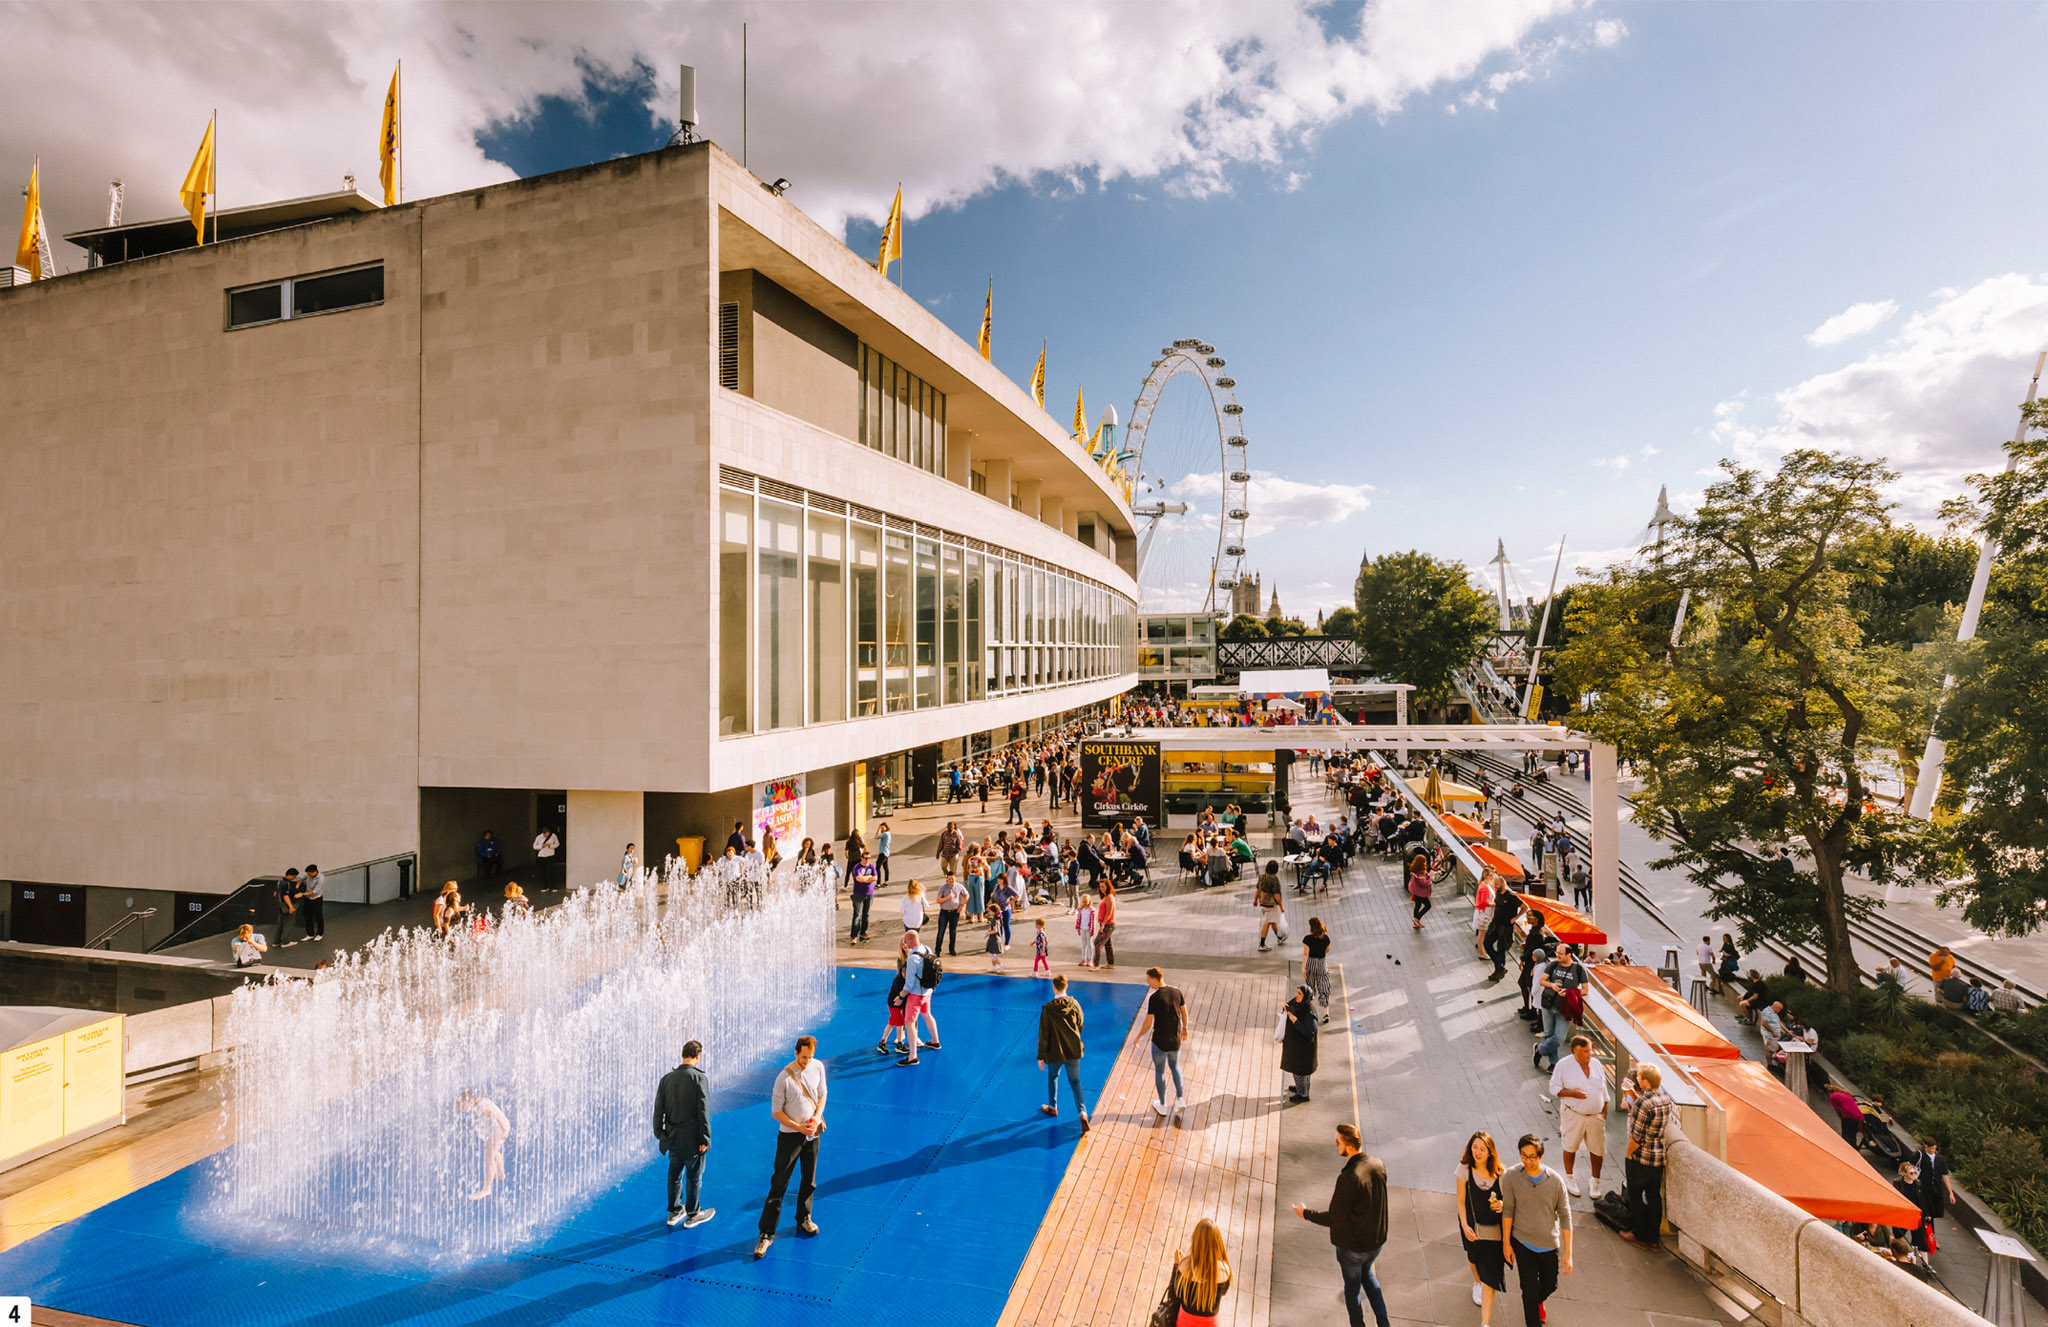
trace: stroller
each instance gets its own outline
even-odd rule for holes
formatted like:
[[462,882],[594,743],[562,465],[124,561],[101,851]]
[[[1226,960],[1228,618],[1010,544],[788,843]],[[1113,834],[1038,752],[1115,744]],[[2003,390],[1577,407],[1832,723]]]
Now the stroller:
[[1886,1167],[1895,1167],[1907,1158],[1907,1149],[1892,1130],[1892,1117],[1886,1112],[1881,1097],[1859,1097],[1855,1098],[1863,1116],[1859,1147],[1871,1153]]

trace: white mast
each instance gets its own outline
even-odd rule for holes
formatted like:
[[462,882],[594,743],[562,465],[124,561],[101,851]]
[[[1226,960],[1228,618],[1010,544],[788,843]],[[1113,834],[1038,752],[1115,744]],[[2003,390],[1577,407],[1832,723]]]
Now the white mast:
[[[1945,745],[1931,729],[1919,767],[1915,789],[1909,807],[1909,815],[1929,820],[1943,776]],[[1956,640],[1961,643],[1974,639],[1997,549],[1995,542],[1987,536],[1983,542]],[[2034,402],[2044,367],[2048,362],[2048,351],[2043,351],[2038,357],[2014,441],[2015,449],[2027,433],[2026,408]],[[2011,473],[2015,467],[2017,453],[2009,453],[2005,473]],[[1952,676],[1945,676],[1943,687],[1944,697],[1953,682]]]
[[1497,539],[1497,556],[1488,564],[1499,566],[1499,630],[1504,633],[1510,630],[1510,613],[1507,589],[1507,574],[1509,562],[1504,550],[1504,539]]
[[1528,712],[1540,665],[1540,661],[1546,635],[1548,619],[1553,601],[1564,548],[1565,538],[1562,534],[1549,588],[1544,602],[1543,615],[1530,664],[1521,701],[1522,715],[1533,718]]

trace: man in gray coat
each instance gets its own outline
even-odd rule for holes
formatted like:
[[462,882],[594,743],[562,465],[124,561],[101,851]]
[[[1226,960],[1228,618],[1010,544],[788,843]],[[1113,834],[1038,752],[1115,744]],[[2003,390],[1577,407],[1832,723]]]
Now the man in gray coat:
[[[657,1090],[652,1122],[653,1131],[669,1161],[667,1188],[668,1226],[694,1227],[710,1220],[715,1214],[715,1208],[699,1208],[703,1168],[711,1140],[708,1106],[708,1080],[697,1064],[703,1047],[693,1039],[684,1045],[680,1064],[662,1078]],[[683,1201],[679,1202],[679,1184],[684,1186]]]

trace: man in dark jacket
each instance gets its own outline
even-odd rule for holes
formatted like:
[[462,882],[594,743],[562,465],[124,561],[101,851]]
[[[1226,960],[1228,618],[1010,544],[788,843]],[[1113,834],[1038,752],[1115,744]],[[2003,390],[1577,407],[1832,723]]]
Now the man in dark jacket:
[[[694,1227],[712,1219],[716,1209],[699,1207],[703,1168],[710,1141],[707,1076],[696,1066],[703,1047],[694,1039],[685,1044],[679,1066],[665,1075],[658,1086],[652,1121],[653,1131],[669,1161],[667,1189],[668,1226]],[[686,1180],[684,1201],[679,1203],[679,1182]]]
[[1089,1130],[1090,1123],[1079,1075],[1080,1061],[1084,1053],[1083,1033],[1084,1015],[1079,1003],[1066,994],[1067,980],[1063,973],[1052,977],[1053,998],[1041,1007],[1037,1056],[1040,1069],[1047,1072],[1048,1102],[1040,1108],[1048,1116],[1058,1115],[1058,1076],[1064,1070],[1073,1093],[1083,1135]]
[[1337,1179],[1328,1211],[1313,1211],[1298,1203],[1292,1206],[1297,1216],[1330,1229],[1330,1237],[1341,1270],[1350,1327],[1365,1327],[1361,1291],[1372,1307],[1377,1327],[1391,1327],[1388,1311],[1372,1265],[1386,1242],[1388,1231],[1387,1179],[1383,1163],[1363,1153],[1360,1132],[1348,1123],[1336,1126],[1336,1149],[1346,1162]]

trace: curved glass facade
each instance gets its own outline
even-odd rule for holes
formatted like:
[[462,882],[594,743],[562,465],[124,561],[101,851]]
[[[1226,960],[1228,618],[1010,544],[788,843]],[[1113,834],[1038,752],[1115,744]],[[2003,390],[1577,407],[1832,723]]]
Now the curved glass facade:
[[719,569],[720,736],[735,736],[971,702],[1136,672],[1135,605],[1124,595],[1098,582],[975,539],[721,467]]

